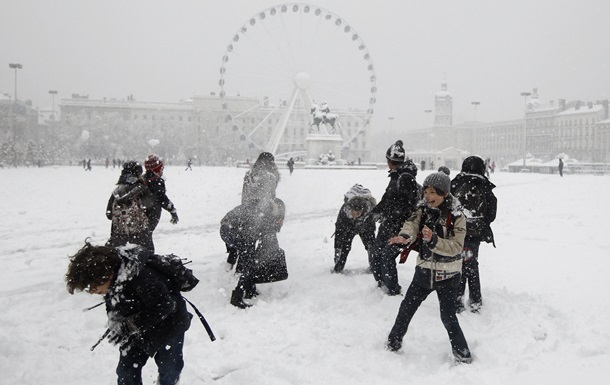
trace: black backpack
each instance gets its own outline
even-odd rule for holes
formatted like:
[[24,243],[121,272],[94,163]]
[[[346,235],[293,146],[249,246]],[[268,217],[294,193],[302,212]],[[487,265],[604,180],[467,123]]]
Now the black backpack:
[[[146,263],[146,264],[160,273],[167,279],[166,283],[169,289],[174,292],[187,292],[196,287],[199,281],[194,275],[191,269],[187,268],[185,264],[191,263],[173,254],[163,255],[151,254]],[[211,328],[203,315],[191,301],[183,297],[184,300],[191,306],[198,316],[212,341],[216,339]]]
[[185,264],[191,263],[173,254],[163,255],[152,254],[147,260],[146,264],[159,272],[166,278],[168,287],[171,291],[178,292],[187,292],[196,287],[199,281],[194,275],[191,269],[187,268]]

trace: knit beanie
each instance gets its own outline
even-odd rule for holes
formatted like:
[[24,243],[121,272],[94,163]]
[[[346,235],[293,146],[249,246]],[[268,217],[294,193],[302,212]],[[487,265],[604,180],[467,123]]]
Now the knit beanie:
[[147,157],[147,158],[145,162],[145,167],[147,171],[152,171],[157,174],[161,174],[164,167],[164,165],[162,161],[157,155],[152,154]]
[[386,153],[386,158],[391,161],[396,162],[403,163],[405,160],[405,152],[403,147],[403,143],[401,140],[397,140],[395,144],[391,145],[388,149]]
[[427,176],[424,181],[423,185],[424,189],[428,187],[434,187],[443,192],[444,193],[450,193],[450,188],[451,182],[450,177],[446,174],[442,172],[436,172]]

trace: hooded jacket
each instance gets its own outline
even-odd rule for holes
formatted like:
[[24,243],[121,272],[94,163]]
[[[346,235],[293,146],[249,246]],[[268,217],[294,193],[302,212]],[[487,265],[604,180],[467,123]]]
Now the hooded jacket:
[[129,332],[133,333],[129,346],[136,345],[152,357],[156,351],[162,348],[170,338],[185,332],[190,326],[192,315],[187,311],[185,302],[180,293],[171,291],[165,283],[166,279],[161,273],[145,264],[151,254],[144,249],[133,245],[117,248],[122,261],[117,276],[108,293],[104,296],[108,318],[108,327],[112,330],[121,330],[122,325],[128,325]]

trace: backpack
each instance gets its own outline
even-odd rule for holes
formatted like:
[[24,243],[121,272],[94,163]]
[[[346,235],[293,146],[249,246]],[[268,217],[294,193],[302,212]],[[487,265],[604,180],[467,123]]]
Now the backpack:
[[126,202],[119,203],[115,198],[112,205],[112,224],[115,231],[121,234],[131,235],[140,233],[149,229],[149,221],[144,207],[142,201],[141,196],[138,196]]
[[187,268],[185,264],[191,263],[173,254],[163,255],[152,254],[147,260],[146,264],[162,274],[166,279],[166,283],[169,289],[174,292],[187,292],[196,287],[199,281],[194,275],[191,269]]
[[[173,292],[187,292],[196,287],[199,281],[194,275],[191,269],[187,268],[185,264],[191,263],[173,254],[163,255],[151,254],[147,260],[146,264],[166,277],[166,286]],[[211,341],[214,341],[216,338],[210,326],[203,315],[195,305],[186,298],[182,296],[183,299],[193,308],[207,332]]]
[[458,199],[462,207],[467,223],[467,234],[474,237],[482,238],[489,224],[494,218],[487,218],[488,212],[488,199],[484,190],[470,181],[467,180],[458,187],[452,190],[452,194]]

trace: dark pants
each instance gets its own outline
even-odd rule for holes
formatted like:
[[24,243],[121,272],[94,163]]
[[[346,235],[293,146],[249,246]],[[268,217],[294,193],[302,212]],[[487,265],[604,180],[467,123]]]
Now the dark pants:
[[431,288],[423,287],[414,282],[411,283],[400,306],[394,325],[388,337],[389,343],[395,346],[401,344],[403,339],[406,334],[409,324],[420,305],[432,291],[436,290],[440,306],[440,313],[443,324],[447,331],[452,347],[453,353],[463,357],[470,356],[468,345],[460,326],[456,315],[455,302],[458,289],[459,274],[435,288]]
[[[158,368],[158,385],[175,385],[178,381],[182,370],[184,366],[183,355],[184,332],[170,339],[155,353],[154,358]],[[117,385],[142,385],[142,369],[149,357],[147,353],[134,346],[126,352],[121,352],[119,362],[116,371],[118,376]]]
[[462,275],[460,283],[460,286],[457,297],[457,306],[463,306],[463,299],[466,287],[468,284],[469,294],[469,304],[481,305],[482,301],[480,280],[478,258],[480,242],[476,240],[469,240],[465,240],[463,256],[464,255]]
[[[386,220],[379,225],[379,230],[374,242],[371,250],[369,250],[369,263],[375,279],[380,285],[385,284],[384,279],[384,273],[392,274],[392,272],[396,272],[396,263],[395,258],[399,252],[399,248],[392,246],[388,246],[388,240],[392,237],[397,236],[403,223],[390,223]],[[394,252],[393,269],[388,256],[392,254]],[[393,275],[388,280],[393,281]],[[397,274],[396,277],[396,285],[397,283]]]
[[402,288],[399,284],[396,259],[402,248],[396,245],[387,245],[382,249],[381,256],[381,281],[388,291],[389,294],[400,294]]
[[370,245],[372,245],[375,239],[374,234],[374,228],[373,231],[365,231],[361,232],[346,230],[344,233],[335,235],[335,240],[334,244],[335,248],[335,252],[334,261],[335,263],[334,272],[341,272],[345,266],[347,258],[351,250],[353,241],[356,235],[359,235],[366,250],[369,250]]
[[254,244],[248,244],[246,245],[242,245],[238,251],[238,267],[236,271],[241,274],[239,279],[237,285],[236,289],[240,290],[244,293],[249,294],[256,292],[256,287],[253,276],[253,269],[255,246]]

